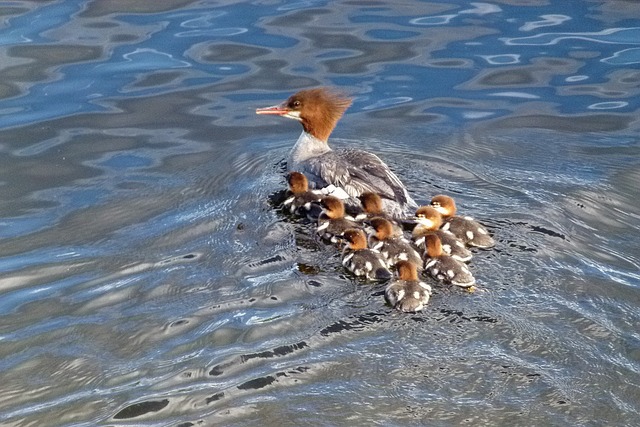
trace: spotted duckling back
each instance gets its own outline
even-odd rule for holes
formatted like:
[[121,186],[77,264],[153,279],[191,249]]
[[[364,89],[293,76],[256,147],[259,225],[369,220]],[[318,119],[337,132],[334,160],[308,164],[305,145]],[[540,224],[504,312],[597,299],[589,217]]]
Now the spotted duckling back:
[[456,216],[457,209],[454,199],[445,195],[437,195],[431,199],[431,206],[437,210],[442,215],[443,221],[442,229],[452,233],[466,245],[481,248],[490,248],[494,246],[495,242],[485,227],[471,217],[467,216]]
[[283,203],[283,207],[292,214],[313,219],[317,219],[322,211],[320,201],[323,196],[321,192],[309,189],[308,181],[305,175],[299,172],[293,171],[287,176],[287,180],[289,187],[288,196]]
[[422,270],[422,258],[414,246],[403,236],[398,236],[394,234],[393,224],[388,219],[381,217],[375,217],[369,220],[369,222],[373,229],[373,233],[369,236],[369,244],[371,248],[377,250],[382,254],[386,261],[388,266],[394,265],[400,261],[410,261]]
[[392,235],[399,237],[403,235],[403,230],[401,224],[396,219],[384,212],[382,198],[377,193],[369,192],[364,192],[357,198],[360,200],[363,212],[355,217],[356,220],[366,222],[375,217],[379,217],[384,218],[392,224]]
[[437,234],[425,234],[426,250],[427,259],[425,265],[425,270],[435,279],[457,286],[467,288],[475,285],[475,279],[466,265],[462,262],[457,260],[443,252],[441,240]]
[[377,251],[368,248],[365,234],[361,229],[351,229],[344,231],[343,238],[347,246],[343,249],[342,265],[355,275],[370,280],[383,280],[390,279],[392,276],[381,254]]
[[460,261],[465,262],[471,260],[473,254],[471,252],[462,241],[449,231],[441,229],[442,221],[442,216],[436,209],[430,206],[421,206],[416,212],[416,218],[417,224],[412,233],[412,238],[416,246],[426,255],[426,246],[424,236],[428,234],[435,234],[440,238],[443,250],[447,254]]
[[326,196],[322,198],[321,203],[323,210],[318,219],[317,232],[320,237],[333,243],[337,243],[342,240],[342,237],[345,231],[352,228],[361,228],[362,226],[352,218],[345,215],[345,207],[343,203],[340,199],[333,196]]
[[397,279],[391,282],[385,289],[385,297],[388,303],[401,312],[414,312],[421,311],[428,302],[430,298],[432,290],[430,286],[418,279],[417,266],[413,263],[409,261],[399,261],[396,265],[397,275]]

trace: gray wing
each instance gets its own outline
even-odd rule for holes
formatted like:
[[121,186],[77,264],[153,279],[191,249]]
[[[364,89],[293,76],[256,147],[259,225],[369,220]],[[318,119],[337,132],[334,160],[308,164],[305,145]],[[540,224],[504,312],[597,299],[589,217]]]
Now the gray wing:
[[312,174],[320,184],[332,184],[343,188],[351,197],[356,197],[364,192],[374,192],[387,199],[396,200],[402,204],[406,204],[409,201],[403,185],[399,179],[380,158],[371,153],[353,149],[346,149],[335,151],[330,151],[320,156],[309,159],[305,162],[308,173]]

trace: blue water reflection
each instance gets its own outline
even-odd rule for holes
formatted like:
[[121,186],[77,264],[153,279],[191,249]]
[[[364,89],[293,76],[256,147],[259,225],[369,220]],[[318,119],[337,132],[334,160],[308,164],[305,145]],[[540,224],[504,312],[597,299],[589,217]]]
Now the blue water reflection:
[[[59,70],[64,75],[52,81],[33,85],[28,92],[4,102],[0,125],[6,127],[85,112],[110,111],[104,102],[115,93],[126,93],[137,74],[187,68],[192,77],[181,79],[182,84],[197,86],[213,83],[218,78],[251,72],[252,66],[235,63],[206,64],[182,54],[198,43],[209,43],[218,38],[231,40],[235,43],[271,48],[290,48],[300,42],[293,37],[270,34],[252,23],[277,15],[281,9],[266,5],[237,4],[216,10],[200,8],[145,15],[120,14],[114,21],[152,29],[149,34],[132,45],[130,41],[126,43],[108,42],[104,51],[107,57],[75,65],[62,65]],[[553,26],[560,29],[565,26],[577,27],[568,15],[543,13],[541,8],[520,9],[483,3],[474,3],[472,8],[462,8],[454,14],[427,16],[398,16],[381,12],[372,15],[372,8],[364,8],[364,14],[349,16],[350,21],[357,24],[393,24],[397,28],[373,29],[364,34],[374,40],[403,40],[430,35],[408,29],[422,26],[443,25],[461,29],[470,28],[467,20],[471,17],[482,19],[481,24],[495,27],[500,32],[450,43],[446,50],[426,51],[422,61],[413,61],[419,68],[412,73],[408,71],[401,73],[415,76],[418,81],[432,81],[429,66],[424,64],[424,58],[466,58],[476,65],[480,58],[494,66],[515,65],[530,66],[533,58],[549,55],[540,49],[559,44],[554,55],[561,56],[580,50],[594,48],[587,43],[601,44],[598,48],[607,57],[584,59],[580,68],[589,69],[591,78],[601,81],[609,70],[595,64],[623,65],[635,63],[635,48],[614,49],[619,45],[640,43],[638,28],[609,28],[598,31],[586,31],[541,33],[521,37],[522,32],[529,33]],[[47,42],[37,37],[49,30],[66,23],[63,18],[79,12],[78,7],[63,3],[55,3],[10,20],[10,27],[3,31],[5,44],[16,44],[20,41]],[[591,100],[569,103],[573,108],[561,107],[560,112],[571,113],[592,109],[598,102]],[[442,86],[435,82],[430,90],[417,97],[412,86],[405,87],[415,99],[424,100],[440,95],[432,89]],[[349,50],[329,49],[315,57],[336,59],[348,54]],[[639,107],[636,98],[617,104],[618,111],[633,111]],[[519,16],[516,20],[493,19],[497,16],[517,11]],[[465,82],[475,70],[469,69],[467,74],[459,74],[458,82]],[[163,93],[161,87],[154,90],[145,90],[144,94]],[[156,46],[171,46],[171,53],[161,50]],[[37,25],[21,25],[25,20],[33,20]],[[594,24],[592,20],[580,21],[585,27]],[[455,74],[447,73],[447,80],[453,79]],[[300,4],[292,9],[303,9],[306,5]],[[17,35],[24,28],[30,32]],[[529,18],[524,13],[528,11],[533,13]]]
[[513,38],[500,38],[507,46],[532,45],[544,46],[547,45],[554,45],[569,40],[577,40],[608,44],[640,44],[640,27],[635,28],[611,28],[596,32],[549,33],[542,33],[527,37]]
[[41,33],[48,31],[62,25],[66,24],[73,15],[81,10],[81,4],[76,2],[57,2],[47,5],[46,4],[37,6],[29,5],[28,2],[15,2],[16,5],[31,7],[31,11],[9,19],[7,28],[3,29],[0,33],[0,46],[7,46],[31,43],[46,43],[52,41]]
[[631,48],[625,49],[615,52],[612,56],[602,59],[602,63],[603,62],[613,65],[624,65],[635,64],[640,63],[640,48]]

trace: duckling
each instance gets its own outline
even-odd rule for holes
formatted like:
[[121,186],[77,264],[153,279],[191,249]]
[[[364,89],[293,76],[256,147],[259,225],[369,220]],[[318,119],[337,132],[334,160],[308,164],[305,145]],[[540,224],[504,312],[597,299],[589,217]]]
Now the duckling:
[[422,266],[423,262],[421,257],[417,250],[413,247],[409,241],[403,237],[395,236],[393,232],[393,226],[391,222],[385,218],[379,217],[375,217],[368,221],[373,228],[373,232],[369,237],[369,244],[371,248],[380,252],[385,259],[389,267],[396,264],[401,260],[409,261],[417,266],[422,270]]
[[346,230],[352,228],[361,228],[362,226],[355,221],[352,217],[345,215],[345,208],[343,202],[339,199],[333,196],[326,196],[321,199],[321,205],[323,210],[318,219],[317,233],[324,239],[328,240],[332,243],[337,243],[341,241],[341,237]]
[[342,264],[356,276],[362,276],[369,280],[381,280],[390,279],[392,276],[381,254],[377,251],[367,248],[367,242],[364,230],[352,228],[345,231],[343,237],[346,244],[342,254]]
[[459,287],[468,288],[472,287],[475,283],[475,279],[465,264],[444,253],[442,247],[442,242],[437,234],[434,233],[425,235],[426,254],[428,259],[425,265],[425,269],[433,278]]
[[358,198],[361,203],[363,212],[354,217],[359,221],[365,221],[377,217],[385,218],[392,224],[394,236],[403,236],[403,230],[399,222],[396,221],[392,216],[385,213],[383,209],[383,202],[381,197],[377,193],[369,192],[364,192]]
[[323,196],[322,193],[316,190],[309,190],[309,186],[308,181],[305,175],[299,172],[290,172],[287,178],[289,189],[289,197],[283,202],[283,206],[288,209],[290,213],[300,216],[304,216],[310,219],[318,218],[322,210],[319,202]]
[[469,261],[472,257],[471,251],[451,232],[440,228],[442,224],[442,216],[436,209],[430,206],[421,206],[416,212],[416,220],[418,223],[415,227],[412,233],[412,238],[416,246],[426,252],[426,246],[424,236],[428,234],[435,233],[440,239],[442,243],[443,251],[448,255],[460,261],[465,262]]
[[385,290],[385,297],[388,303],[398,310],[404,312],[417,312],[423,309],[428,302],[430,298],[432,290],[430,286],[418,279],[417,265],[412,262],[403,260],[398,262],[396,266],[398,277],[387,286]]
[[431,205],[442,215],[443,221],[442,229],[449,231],[455,235],[466,245],[481,248],[490,248],[495,245],[495,241],[489,234],[488,230],[482,225],[469,216],[456,216],[457,209],[454,199],[445,195],[437,195],[432,198]]

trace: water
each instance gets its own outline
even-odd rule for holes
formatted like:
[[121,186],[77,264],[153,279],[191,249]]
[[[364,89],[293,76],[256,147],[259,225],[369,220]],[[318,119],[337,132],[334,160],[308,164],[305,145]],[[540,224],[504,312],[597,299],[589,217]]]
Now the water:
[[[640,425],[640,337],[639,211],[640,5],[632,1],[359,2],[202,2],[178,1],[17,1],[0,3],[0,420],[2,426],[392,425]],[[269,202],[269,196],[284,187],[283,162],[300,129],[295,122],[255,116],[254,108],[276,103],[297,90],[318,85],[339,86],[356,99],[333,135],[333,146],[361,145],[385,158],[421,203],[439,191],[455,195],[461,210],[486,222],[499,243],[494,250],[478,252],[471,265],[481,287],[471,294],[438,286],[425,312],[407,316],[385,306],[381,286],[356,282],[340,268],[336,251],[313,240],[306,225],[282,216]]]

